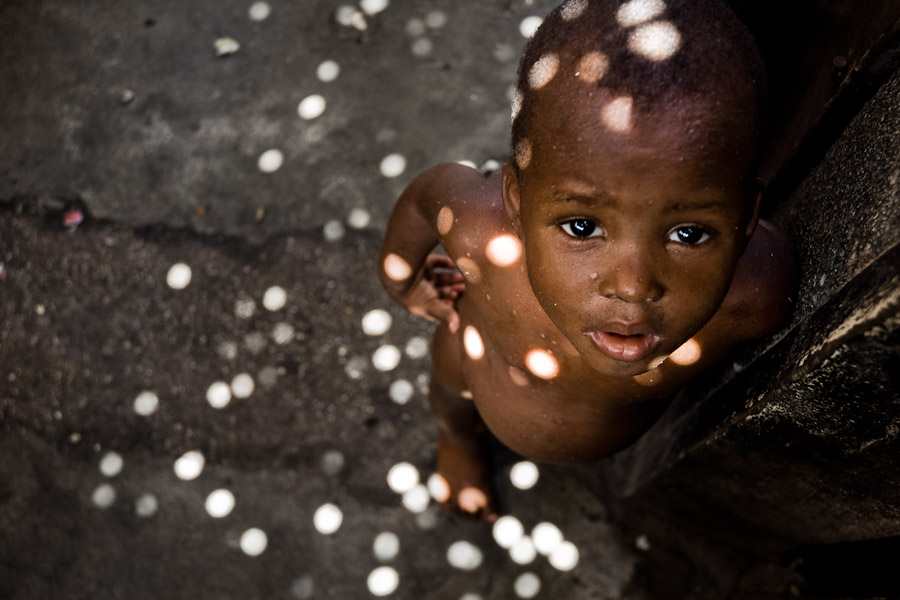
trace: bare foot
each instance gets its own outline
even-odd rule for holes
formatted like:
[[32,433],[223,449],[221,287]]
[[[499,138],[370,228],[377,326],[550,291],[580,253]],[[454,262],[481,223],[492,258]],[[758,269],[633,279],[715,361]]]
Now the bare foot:
[[485,455],[485,449],[480,436],[469,440],[460,440],[445,432],[439,432],[437,450],[437,477],[432,492],[436,499],[442,503],[445,509],[467,517],[478,518],[491,522],[497,519],[495,499],[491,484],[491,479]]

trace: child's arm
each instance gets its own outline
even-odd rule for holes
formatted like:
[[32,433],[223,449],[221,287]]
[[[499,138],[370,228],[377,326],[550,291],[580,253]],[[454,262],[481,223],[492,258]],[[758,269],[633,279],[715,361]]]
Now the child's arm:
[[451,208],[465,192],[466,180],[480,175],[471,169],[457,164],[443,164],[431,168],[414,179],[400,197],[392,212],[379,257],[378,269],[380,280],[391,297],[414,314],[433,320],[446,321],[452,333],[459,328],[459,318],[454,308],[454,302],[465,289],[464,280],[449,257],[429,253],[442,241],[437,226],[438,215],[443,207]]

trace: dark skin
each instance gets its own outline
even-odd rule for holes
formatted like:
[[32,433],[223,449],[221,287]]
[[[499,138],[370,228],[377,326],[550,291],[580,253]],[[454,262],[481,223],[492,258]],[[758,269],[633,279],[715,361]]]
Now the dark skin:
[[[678,388],[727,354],[736,344],[771,333],[786,315],[793,286],[793,257],[788,239],[771,224],[758,220],[758,190],[746,185],[746,166],[739,152],[709,153],[704,139],[716,129],[684,131],[678,114],[639,120],[626,132],[606,129],[591,94],[576,90],[542,99],[529,132],[530,156],[519,154],[519,169],[508,163],[500,174],[487,179],[468,167],[453,164],[434,166],[411,183],[394,208],[380,257],[380,276],[391,296],[414,313],[439,322],[435,335],[430,402],[438,424],[438,472],[446,481],[446,507],[490,519],[496,511],[481,443],[483,425],[512,450],[536,460],[565,463],[597,460],[626,447],[650,427]],[[440,243],[450,258],[429,254]]]

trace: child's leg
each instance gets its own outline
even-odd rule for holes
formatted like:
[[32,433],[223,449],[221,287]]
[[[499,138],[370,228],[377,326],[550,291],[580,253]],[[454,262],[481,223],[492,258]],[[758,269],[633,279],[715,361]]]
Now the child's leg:
[[437,470],[447,483],[445,507],[454,511],[491,520],[496,518],[490,475],[486,459],[484,441],[485,427],[471,399],[464,397],[467,387],[462,370],[462,351],[459,333],[451,334],[445,324],[440,324],[435,332],[432,354],[432,367],[429,396],[430,404],[436,419],[438,432],[437,455]]

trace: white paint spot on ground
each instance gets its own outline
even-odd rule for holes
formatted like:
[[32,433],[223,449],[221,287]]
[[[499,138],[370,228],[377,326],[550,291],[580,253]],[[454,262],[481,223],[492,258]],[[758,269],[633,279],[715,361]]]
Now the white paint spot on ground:
[[229,404],[231,399],[231,388],[226,382],[215,382],[207,389],[206,398],[209,404],[214,408],[219,409],[223,408]]
[[557,546],[549,555],[549,562],[555,568],[561,571],[569,571],[575,568],[579,561],[579,552],[576,546],[570,542],[564,541]]
[[254,300],[250,299],[242,299],[237,301],[236,301],[234,310],[235,314],[238,318],[249,319],[255,314],[256,308],[256,304]]
[[540,592],[541,586],[540,578],[535,574],[531,572],[527,572],[518,576],[514,582],[514,593],[520,598],[527,599],[534,598]]
[[104,455],[99,464],[99,469],[102,474],[107,477],[114,477],[121,473],[124,465],[124,460],[117,452],[109,452]]
[[337,79],[340,73],[340,67],[338,63],[332,60],[326,60],[319,64],[316,73],[318,79],[323,82],[331,82]]
[[406,158],[402,155],[398,153],[392,153],[383,158],[380,164],[380,171],[383,176],[387,178],[393,178],[399,176],[405,171],[407,163]]
[[285,306],[287,298],[287,293],[281,286],[272,286],[265,291],[262,303],[266,309],[273,312],[281,309]]
[[154,413],[158,408],[159,401],[158,397],[154,392],[148,391],[143,391],[134,399],[133,408],[136,413],[142,416],[148,416]]
[[387,344],[380,347],[376,350],[372,357],[372,363],[376,369],[383,372],[387,372],[393,370],[399,365],[401,358],[401,351],[395,346]]
[[631,50],[653,61],[661,61],[669,58],[677,52],[681,44],[681,37],[677,29],[671,22],[655,22],[639,27],[629,35],[628,45]]
[[174,464],[174,469],[176,476],[180,479],[187,481],[195,479],[201,474],[205,465],[205,457],[198,451],[188,451],[176,460]]
[[397,535],[391,532],[382,532],[376,536],[373,542],[373,553],[377,560],[384,562],[392,560],[398,555],[400,548],[400,541]]
[[415,359],[425,358],[429,352],[429,343],[427,339],[419,336],[416,336],[409,339],[405,348],[405,352],[408,357]]
[[665,3],[661,0],[632,0],[622,5],[618,11],[616,18],[620,26],[625,27],[633,27],[649,21],[659,16],[666,8]]
[[92,501],[97,508],[105,509],[110,507],[116,501],[116,492],[112,485],[105,483],[97,487],[92,494]]
[[373,336],[377,336],[385,334],[391,328],[392,322],[392,317],[388,312],[382,309],[375,309],[366,313],[363,317],[361,323],[363,332],[368,335]]
[[240,43],[232,37],[222,37],[215,40],[214,45],[216,51],[216,55],[220,57],[236,54],[240,49]]
[[147,518],[152,516],[158,511],[158,502],[155,496],[151,494],[143,494],[135,501],[135,511],[136,515],[143,518]]
[[353,208],[350,212],[347,218],[348,225],[355,229],[362,229],[368,226],[371,221],[371,216],[369,212],[361,208]]
[[564,540],[563,534],[558,527],[548,522],[542,522],[535,526],[532,532],[531,537],[538,552],[544,555],[550,555]]
[[397,404],[404,405],[414,396],[414,386],[408,381],[404,379],[399,379],[393,382],[392,382],[389,388],[389,397]]
[[240,548],[246,555],[254,557],[263,553],[267,547],[268,539],[264,531],[258,528],[250,528],[243,533],[240,539]]
[[421,18],[414,17],[407,21],[405,28],[405,32],[409,37],[414,38],[424,35],[427,31],[425,22]]
[[292,341],[294,337],[295,331],[294,327],[288,323],[282,322],[275,325],[272,332],[272,340],[278,345],[283,345]]
[[323,454],[321,461],[321,469],[328,475],[333,476],[338,474],[343,469],[345,462],[344,454],[337,450],[329,450]]
[[360,8],[368,15],[374,15],[386,9],[389,4],[389,0],[360,0]]
[[251,375],[247,373],[241,373],[234,377],[231,382],[231,390],[234,397],[242,399],[250,397],[254,391],[255,387],[254,381]]
[[437,10],[433,10],[426,14],[425,22],[428,27],[432,29],[439,29],[444,27],[448,20],[447,16],[444,12]]
[[512,466],[510,473],[510,478],[513,485],[518,489],[525,490],[532,488],[537,482],[539,478],[539,472],[538,468],[533,462],[527,461],[521,461]]
[[235,499],[232,493],[226,489],[217,489],[209,494],[205,502],[205,507],[208,514],[214,518],[223,518],[231,513],[235,505]]
[[251,20],[259,22],[268,18],[271,13],[271,8],[269,4],[261,1],[253,3],[250,7],[248,13]]
[[524,537],[524,528],[521,522],[517,518],[508,515],[499,518],[494,524],[492,529],[493,537],[499,546],[506,549],[510,549]]
[[324,97],[317,94],[313,94],[303,99],[298,105],[297,111],[299,116],[305,120],[311,120],[316,118],[324,113],[326,106],[326,101]]
[[186,288],[190,282],[192,277],[192,272],[190,267],[184,263],[177,263],[171,267],[167,273],[167,283],[171,289],[180,290]]
[[519,30],[522,36],[526,38],[531,38],[536,32],[542,23],[543,19],[538,16],[528,16],[520,22]]
[[323,227],[323,235],[326,241],[335,242],[343,238],[345,234],[345,229],[343,223],[338,220],[329,220]]
[[318,508],[314,515],[314,525],[317,531],[324,535],[330,535],[336,532],[341,526],[343,519],[343,513],[335,504],[327,503]]
[[291,586],[291,594],[299,600],[308,600],[313,597],[315,590],[315,585],[311,576],[307,575],[304,575],[294,580]]
[[402,494],[412,489],[419,484],[420,478],[418,470],[411,464],[407,462],[402,462],[393,466],[389,471],[387,477],[387,482],[391,490],[397,493]]
[[431,498],[428,490],[426,486],[422,484],[418,484],[411,489],[403,493],[401,501],[404,507],[412,513],[419,514],[425,511],[428,507]]
[[516,564],[523,565],[531,564],[535,559],[537,555],[537,551],[531,538],[523,535],[509,550],[510,557]]
[[482,564],[483,559],[483,555],[480,549],[468,541],[457,541],[448,548],[447,555],[447,559],[450,565],[458,569],[469,571],[476,569]]
[[429,56],[433,50],[433,44],[431,40],[425,37],[414,40],[410,47],[411,51],[413,55],[420,58]]
[[265,173],[272,173],[278,170],[283,164],[284,160],[284,156],[282,152],[276,149],[270,149],[261,154],[258,160],[258,166],[259,170]]
[[389,595],[395,591],[399,584],[399,574],[392,567],[383,566],[375,569],[370,573],[367,579],[368,590],[374,595],[380,597]]

